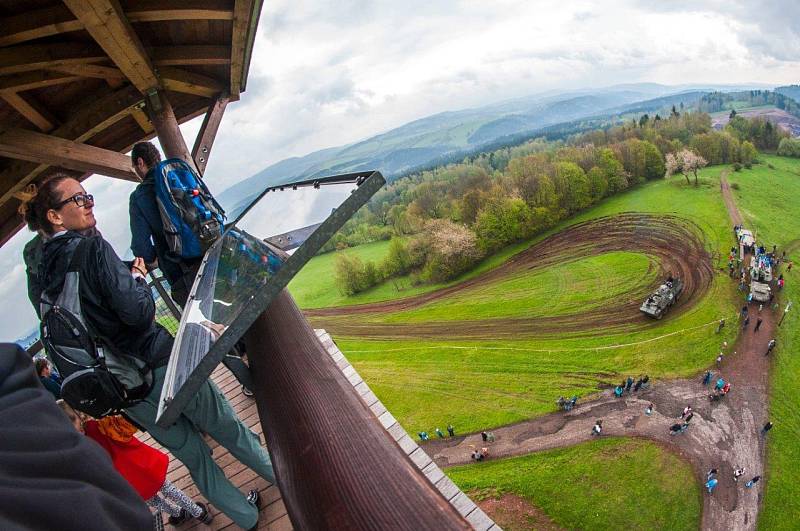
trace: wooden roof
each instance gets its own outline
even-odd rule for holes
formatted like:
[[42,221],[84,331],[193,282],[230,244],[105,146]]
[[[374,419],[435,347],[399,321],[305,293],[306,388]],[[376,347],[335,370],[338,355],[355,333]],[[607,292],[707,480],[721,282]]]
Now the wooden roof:
[[203,143],[212,141],[226,102],[236,101],[246,85],[248,68],[262,0],[0,0],[0,246],[22,227],[17,211],[20,201],[13,196],[30,183],[39,181],[57,168],[70,170],[80,179],[94,173],[136,181],[124,154],[137,142],[154,136],[153,126],[143,108],[156,89],[166,92],[179,124],[206,112],[208,117],[194,148],[195,161],[202,172],[208,154]]

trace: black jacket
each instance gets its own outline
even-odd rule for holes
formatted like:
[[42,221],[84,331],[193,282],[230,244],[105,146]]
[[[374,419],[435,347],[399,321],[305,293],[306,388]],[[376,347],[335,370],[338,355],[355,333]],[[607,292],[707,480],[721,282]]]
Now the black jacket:
[[131,250],[135,256],[143,258],[148,265],[158,258],[159,268],[171,286],[181,279],[184,273],[177,259],[170,255],[168,245],[164,236],[163,225],[157,203],[153,171],[151,170],[131,194],[129,201],[129,213],[132,238],[131,243]]
[[0,344],[0,529],[6,531],[31,530],[98,531],[148,531],[153,529],[152,516],[140,496],[114,468],[108,455],[99,446],[77,431],[38,380],[30,357],[15,344]]
[[155,306],[151,290],[143,279],[134,279],[108,242],[99,236],[85,237],[71,231],[48,240],[44,246],[41,282],[44,294],[53,299],[62,289],[67,268],[74,251],[80,241],[86,238],[88,246],[85,262],[79,270],[81,309],[91,330],[106,340],[111,346],[126,354],[142,359],[152,367],[166,365],[171,351],[173,339],[167,331],[154,321]]

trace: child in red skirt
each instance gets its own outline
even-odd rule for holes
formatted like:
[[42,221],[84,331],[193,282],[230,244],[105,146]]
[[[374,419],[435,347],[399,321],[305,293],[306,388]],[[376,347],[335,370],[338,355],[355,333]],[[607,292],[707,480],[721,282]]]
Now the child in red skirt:
[[204,504],[193,502],[190,497],[166,479],[169,460],[166,454],[143,443],[133,436],[139,430],[121,416],[111,416],[96,420],[85,420],[66,404],[62,402],[62,407],[77,429],[95,441],[108,452],[115,468],[134,488],[147,503],[151,507],[168,514],[170,524],[178,525],[192,517],[206,524],[211,523],[212,517]]

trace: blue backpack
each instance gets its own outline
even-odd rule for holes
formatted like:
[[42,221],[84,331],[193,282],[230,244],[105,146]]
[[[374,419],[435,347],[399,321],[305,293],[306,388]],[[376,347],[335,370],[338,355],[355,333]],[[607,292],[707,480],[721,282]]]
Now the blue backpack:
[[223,234],[225,215],[224,211],[211,194],[202,180],[183,159],[174,158],[159,162],[154,170],[156,197],[163,225],[165,237],[170,251],[177,257],[188,259],[202,257],[205,252]]

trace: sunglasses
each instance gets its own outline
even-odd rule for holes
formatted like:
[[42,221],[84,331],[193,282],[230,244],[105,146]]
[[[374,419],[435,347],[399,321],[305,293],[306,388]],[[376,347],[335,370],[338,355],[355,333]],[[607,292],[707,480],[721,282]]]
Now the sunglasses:
[[78,207],[83,207],[89,204],[94,204],[94,200],[93,195],[84,193],[78,193],[58,203],[54,208],[54,211],[62,207],[70,202],[74,202]]

